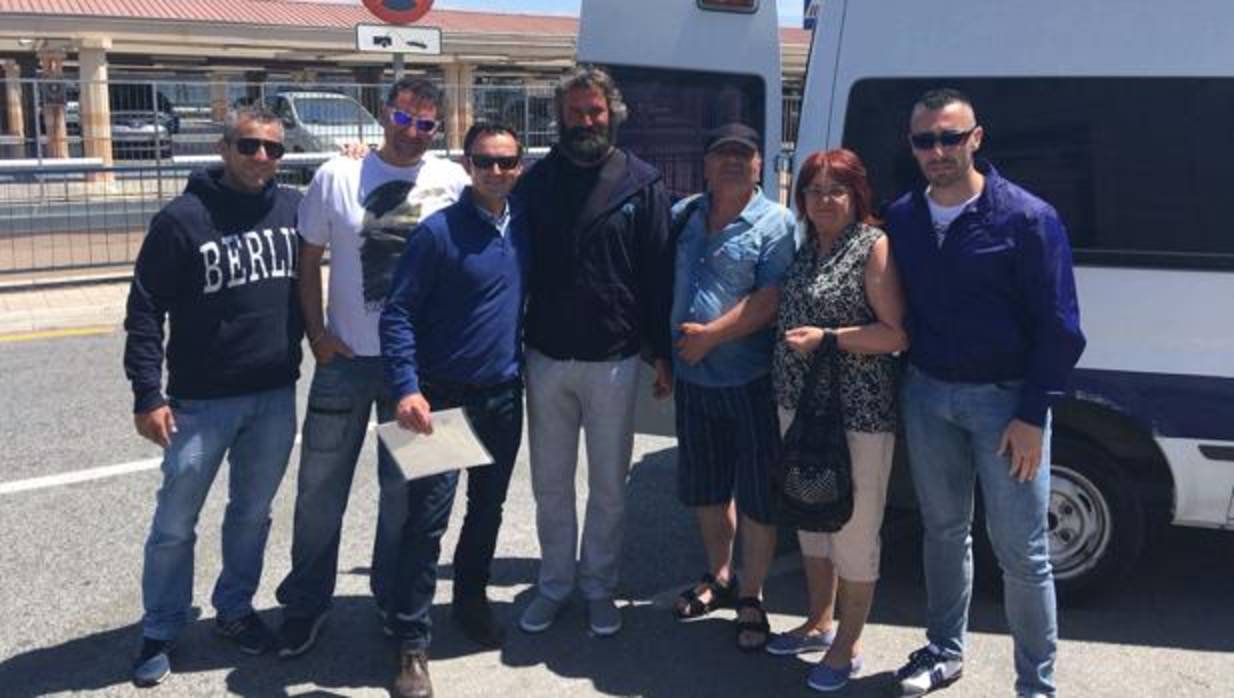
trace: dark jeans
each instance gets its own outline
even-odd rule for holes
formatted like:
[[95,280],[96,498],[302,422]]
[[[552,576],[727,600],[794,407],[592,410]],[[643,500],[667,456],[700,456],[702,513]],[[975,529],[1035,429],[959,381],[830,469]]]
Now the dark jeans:
[[[455,597],[483,595],[487,586],[505,499],[521,438],[523,413],[522,385],[519,381],[493,386],[472,386],[422,379],[421,390],[434,410],[462,406],[479,439],[494,458],[494,464],[469,469],[467,477],[467,509],[453,559]],[[410,481],[408,485],[407,517],[399,550],[393,594],[396,612],[392,624],[395,635],[414,648],[427,649],[431,638],[430,611],[436,588],[440,541],[446,531],[460,472],[453,471]]]

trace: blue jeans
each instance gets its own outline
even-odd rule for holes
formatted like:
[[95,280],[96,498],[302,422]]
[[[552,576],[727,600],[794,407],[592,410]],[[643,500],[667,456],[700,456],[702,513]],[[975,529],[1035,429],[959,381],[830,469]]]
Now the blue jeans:
[[1016,689],[1022,693],[1053,695],[1057,636],[1055,593],[1047,539],[1047,518],[1049,498],[1050,431],[1048,414],[1044,432],[1041,467],[1033,480],[1023,483],[1009,476],[1010,460],[998,454],[1002,434],[1016,413],[1020,383],[980,384],[951,383],[935,379],[910,366],[903,389],[902,404],[911,469],[925,530],[924,563],[928,598],[928,640],[951,656],[962,656],[972,585],[971,531],[975,483],[980,483],[988,534],[1003,574],[1005,611],[1015,650]]
[[[453,557],[455,598],[484,596],[489,579],[504,503],[521,439],[523,414],[522,385],[518,382],[489,387],[474,387],[422,379],[420,389],[434,410],[462,406],[478,437],[494,459],[494,464],[468,469],[467,474],[467,509]],[[435,594],[440,541],[446,530],[460,473],[453,471],[410,481],[408,485],[408,515],[400,548],[396,580],[394,632],[406,645],[426,650],[431,640],[431,605]]]
[[171,406],[177,427],[162,461],[163,481],[145,548],[142,588],[144,610],[143,635],[158,640],[174,640],[187,622],[193,588],[195,529],[199,514],[225,455],[229,462],[229,494],[222,527],[223,568],[213,590],[212,603],[221,619],[230,620],[252,613],[252,599],[259,585],[270,522],[271,503],[281,482],[294,441],[296,420],[294,385],[279,389],[235,397],[211,399],[172,399]]
[[[395,406],[385,380],[381,357],[357,357],[350,359],[337,354],[328,364],[317,364],[311,385],[304,424],[293,528],[292,568],[275,593],[287,617],[313,617],[330,609],[335,588],[342,524],[360,451],[365,440],[374,403],[379,423],[392,420]],[[377,458],[380,498],[369,586],[379,607],[388,608],[398,538],[406,515],[405,480],[379,442]]]

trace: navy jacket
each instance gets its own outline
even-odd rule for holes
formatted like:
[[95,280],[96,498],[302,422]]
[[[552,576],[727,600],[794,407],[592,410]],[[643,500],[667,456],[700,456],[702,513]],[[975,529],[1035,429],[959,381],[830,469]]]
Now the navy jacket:
[[524,175],[515,194],[525,205],[531,227],[534,249],[526,325],[526,343],[551,358],[602,361],[632,356],[645,348],[654,358],[670,358],[669,313],[671,307],[674,254],[669,244],[669,201],[658,170],[632,155],[617,149],[601,167],[598,180],[576,220],[565,220],[560,203],[561,166],[565,158],[556,146]]
[[283,387],[298,379],[301,356],[302,320],[296,290],[299,239],[295,228],[300,192],[271,183],[253,195],[232,190],[221,184],[222,167],[193,172],[183,193],[154,216],[137,259],[127,305],[124,366],[135,396],[135,412],[146,412],[165,403],[162,391],[165,318],[169,318],[169,338],[166,348],[169,395],[179,398],[221,398]]
[[886,214],[888,236],[906,294],[910,363],[926,373],[943,381],[983,383],[1023,380],[1017,418],[1041,426],[1052,400],[1062,393],[1086,343],[1080,327],[1070,245],[1063,225],[1053,207],[1000,176],[990,164],[978,161],[978,168],[986,177],[983,193],[948,228],[941,249],[937,243],[925,195],[921,190],[905,195],[890,206]]
[[380,320],[381,344],[387,378],[396,399],[419,391],[421,378],[434,378],[472,385],[494,385],[520,376],[522,324],[526,273],[530,262],[527,222],[515,202],[510,202],[510,221],[505,237],[478,213],[469,187],[457,202],[429,216],[412,231],[393,277],[392,287]]

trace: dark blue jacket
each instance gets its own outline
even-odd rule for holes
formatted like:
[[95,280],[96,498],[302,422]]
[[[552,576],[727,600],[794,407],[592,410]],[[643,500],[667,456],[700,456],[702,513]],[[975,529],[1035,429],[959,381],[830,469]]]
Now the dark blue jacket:
[[983,383],[1023,380],[1017,418],[1041,426],[1053,398],[1061,394],[1086,343],[1080,327],[1070,245],[1064,228],[1053,207],[1000,176],[990,164],[978,161],[978,168],[986,177],[982,195],[949,226],[941,249],[937,243],[924,191],[906,194],[889,207],[886,218],[891,247],[906,295],[910,363],[926,373],[943,381]]
[[381,345],[387,379],[396,399],[419,391],[422,377],[474,385],[494,385],[520,376],[522,324],[526,276],[530,262],[529,236],[525,218],[514,201],[510,202],[510,223],[503,238],[494,225],[480,216],[468,187],[457,202],[429,216],[412,231],[393,277],[392,287],[380,320]]
[[597,182],[575,220],[568,220],[561,202],[564,155],[555,146],[548,156],[534,165],[522,178],[514,195],[524,203],[531,223],[535,252],[530,280],[526,343],[551,358],[596,361],[628,357],[647,349],[653,357],[668,359],[671,355],[668,328],[671,304],[674,255],[669,242],[669,201],[657,169],[623,150],[616,150],[601,167]]

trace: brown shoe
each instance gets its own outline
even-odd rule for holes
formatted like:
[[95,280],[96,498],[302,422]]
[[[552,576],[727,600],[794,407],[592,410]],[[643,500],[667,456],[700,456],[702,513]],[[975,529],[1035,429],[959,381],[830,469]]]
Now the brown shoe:
[[487,598],[482,595],[455,596],[452,606],[452,617],[459,625],[466,636],[474,642],[488,648],[497,648],[503,644],[505,635],[504,629],[495,618]]
[[400,652],[400,671],[394,682],[394,695],[400,698],[432,698],[433,692],[428,669],[428,655],[423,649],[416,649],[402,648]]

